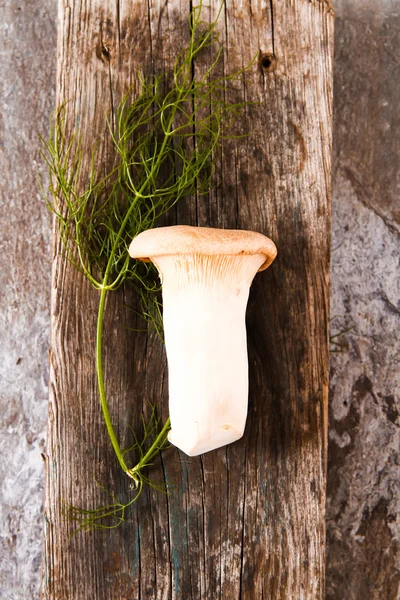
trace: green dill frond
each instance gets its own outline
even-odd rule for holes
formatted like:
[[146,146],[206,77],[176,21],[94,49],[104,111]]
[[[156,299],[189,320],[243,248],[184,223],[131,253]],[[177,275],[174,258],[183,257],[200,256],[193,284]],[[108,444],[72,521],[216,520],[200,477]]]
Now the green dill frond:
[[[201,3],[190,12],[190,38],[187,48],[178,55],[171,74],[137,75],[140,93],[134,97],[130,91],[123,97],[113,118],[107,121],[112,151],[112,167],[105,173],[98,154],[99,142],[93,146],[89,159],[84,154],[79,131],[70,131],[65,103],[53,113],[49,140],[43,142],[42,155],[48,166],[51,181],[46,194],[48,206],[54,213],[66,257],[99,292],[96,344],[96,368],[101,407],[109,436],[122,469],[132,480],[137,493],[127,505],[115,501],[97,511],[78,511],[70,506],[70,517],[82,519],[80,529],[96,528],[109,517],[114,527],[124,520],[125,510],[140,495],[143,485],[154,485],[144,473],[156,454],[168,446],[169,418],[160,431],[153,414],[144,430],[144,439],[139,444],[132,427],[133,441],[129,448],[122,450],[114,429],[108,405],[103,372],[103,333],[105,302],[108,293],[127,283],[132,284],[137,292],[139,310],[142,317],[153,326],[159,337],[163,340],[162,309],[159,281],[154,267],[130,259],[128,249],[130,242],[140,233],[157,225],[160,218],[185,196],[207,194],[211,189],[213,177],[213,160],[223,140],[234,136],[232,127],[249,102],[228,102],[231,89],[234,93],[235,83],[242,81],[246,70],[253,65],[257,57],[244,69],[222,77],[215,74],[223,54],[216,28],[223,4],[214,22],[208,23],[201,18],[202,7]],[[209,67],[197,77],[194,62],[205,49],[214,57]]]
[[81,531],[91,531],[97,529],[114,529],[123,523],[126,519],[126,514],[129,507],[133,505],[141,495],[143,488],[142,484],[135,490],[131,498],[125,503],[118,501],[114,495],[108,491],[95,480],[96,485],[108,495],[111,497],[112,502],[97,509],[87,510],[75,507],[71,505],[67,505],[63,512],[64,516],[69,520],[77,524],[77,528],[74,530],[73,535]]
[[132,444],[121,452],[125,456],[133,453],[136,465],[131,471],[131,477],[133,481],[129,488],[130,498],[125,502],[119,501],[113,493],[109,491],[96,480],[94,480],[97,487],[101,489],[112,500],[108,504],[92,510],[78,508],[68,504],[63,512],[64,516],[78,525],[74,534],[80,531],[88,531],[96,529],[113,529],[125,522],[128,509],[137,501],[146,485],[162,493],[168,493],[168,484],[164,482],[158,482],[151,479],[144,474],[144,470],[151,466],[154,458],[160,451],[168,447],[167,435],[169,430],[169,421],[160,429],[160,420],[156,414],[156,409],[152,405],[151,416],[147,422],[142,414],[142,423],[143,433],[140,441],[132,427],[128,425],[132,438]]
[[75,132],[67,140],[66,106],[62,105],[53,116],[50,139],[44,143],[43,155],[50,171],[51,179],[48,196],[48,205],[56,216],[67,256],[96,289],[115,289],[128,279],[138,287],[148,287],[146,274],[143,276],[137,263],[130,260],[127,251],[130,241],[141,232],[155,226],[158,219],[175,205],[183,196],[206,194],[210,189],[213,170],[212,158],[221,140],[228,135],[230,127],[242,111],[246,103],[228,103],[225,96],[228,84],[243,77],[243,70],[221,78],[212,79],[213,72],[222,57],[222,47],[217,50],[215,60],[199,79],[192,75],[193,61],[202,50],[218,44],[218,35],[215,30],[216,21],[210,25],[201,20],[201,5],[193,9],[190,23],[191,37],[189,45],[177,58],[170,83],[164,75],[146,77],[138,75],[141,91],[135,99],[128,91],[117,108],[114,129],[108,121],[110,135],[115,153],[115,165],[108,174],[100,176],[96,168],[97,147],[93,148],[89,174],[84,176],[87,183],[82,189],[82,151],[79,133]]
[[346,328],[333,335],[330,335],[329,340],[331,345],[330,350],[331,353],[338,353],[345,352],[349,350],[349,345],[347,341],[338,340],[338,338],[354,329],[354,325],[350,327]]

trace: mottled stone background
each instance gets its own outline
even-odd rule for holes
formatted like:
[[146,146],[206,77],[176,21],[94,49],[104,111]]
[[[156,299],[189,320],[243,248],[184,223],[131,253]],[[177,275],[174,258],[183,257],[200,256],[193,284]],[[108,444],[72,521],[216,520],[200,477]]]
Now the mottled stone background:
[[[336,0],[336,16],[332,274],[332,344],[327,524],[328,536],[327,599],[332,600],[398,600],[400,596],[400,411],[399,399],[400,362],[400,110],[400,0]],[[44,447],[47,410],[47,355],[50,313],[51,220],[42,203],[37,174],[42,171],[37,134],[46,133],[50,113],[54,105],[56,58],[56,0],[0,0],[0,205],[0,248],[1,252],[0,289],[1,344],[0,349],[0,599],[33,600],[39,599],[43,470],[41,454]]]
[[43,469],[41,454],[45,446],[48,388],[48,355],[50,308],[51,219],[44,206],[38,183],[38,173],[43,170],[39,152],[38,133],[46,133],[55,96],[56,44],[56,0],[0,0],[0,284],[0,581],[0,600],[37,600],[39,596],[42,521]]
[[331,335],[350,328],[348,332],[333,338],[333,342],[343,342],[343,347],[332,344],[332,349],[343,350],[331,354],[330,413],[327,522],[328,550],[327,594],[328,600],[400,600],[400,263],[400,0],[337,0],[336,5],[335,65],[334,74],[334,140]]

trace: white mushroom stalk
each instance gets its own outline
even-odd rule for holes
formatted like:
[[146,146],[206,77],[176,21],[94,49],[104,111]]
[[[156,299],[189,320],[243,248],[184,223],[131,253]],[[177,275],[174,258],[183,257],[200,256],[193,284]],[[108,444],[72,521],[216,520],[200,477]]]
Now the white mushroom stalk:
[[183,226],[175,226],[147,230],[132,240],[129,250],[131,257],[155,263],[162,280],[163,316],[169,380],[169,405],[171,424],[169,441],[190,456],[201,454],[233,442],[242,437],[246,422],[248,403],[248,367],[245,314],[251,283],[256,273],[267,268],[275,258],[277,252],[274,243],[262,234],[248,231],[225,230]]

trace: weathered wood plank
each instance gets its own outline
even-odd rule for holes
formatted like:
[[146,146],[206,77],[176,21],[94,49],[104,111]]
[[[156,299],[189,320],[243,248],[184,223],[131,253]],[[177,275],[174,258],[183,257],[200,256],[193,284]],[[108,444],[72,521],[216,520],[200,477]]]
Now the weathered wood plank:
[[[43,598],[50,599],[170,598],[174,599],[295,598],[324,598],[324,533],[326,418],[328,359],[327,339],[329,250],[332,58],[332,17],[327,3],[304,0],[247,2],[228,0],[219,26],[226,45],[223,68],[227,72],[246,64],[260,50],[264,60],[249,71],[241,86],[231,92],[256,103],[248,108],[242,127],[252,135],[243,141],[225,140],[218,162],[216,185],[208,199],[191,198],[177,209],[175,217],[182,223],[252,229],[266,233],[278,244],[279,256],[272,269],[256,278],[249,305],[250,408],[245,436],[240,442],[192,460],[172,448],[156,461],[152,474],[174,485],[168,496],[146,489],[122,529],[68,537],[74,526],[61,518],[63,502],[92,507],[106,501],[91,477],[127,497],[127,490],[111,451],[98,406],[93,350],[98,296],[63,259],[59,237],[56,232],[53,277],[51,361],[51,390],[47,455],[46,510]],[[178,1],[138,3],[93,1],[89,10],[86,3],[59,1],[58,102],[69,99],[68,115],[82,130],[84,147],[90,148],[100,132],[104,132],[103,157],[109,154],[104,113],[113,109],[139,69],[149,72],[168,69],[188,39],[188,4]],[[123,439],[126,422],[137,423],[142,410],[148,410],[148,401],[156,401],[166,415],[166,369],[163,350],[154,335],[132,334],[123,327],[136,321],[123,304],[133,302],[127,289],[110,296],[107,308],[105,361],[112,416]],[[211,19],[217,8],[216,1],[204,13]],[[194,68],[201,70],[209,57],[204,56]],[[125,360],[115,361],[116,347]]]

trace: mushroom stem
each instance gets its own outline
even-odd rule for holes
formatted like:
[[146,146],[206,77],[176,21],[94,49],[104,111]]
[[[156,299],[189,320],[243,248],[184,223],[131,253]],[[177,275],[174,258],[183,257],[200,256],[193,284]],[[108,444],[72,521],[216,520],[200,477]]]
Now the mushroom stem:
[[251,281],[258,270],[265,261],[265,256],[261,254],[249,256],[206,256],[193,254],[156,257],[154,261],[162,276],[163,287],[164,325],[169,377],[169,402],[171,425],[169,440],[191,457],[235,441],[242,437],[246,421],[248,401],[248,369],[245,316]]

